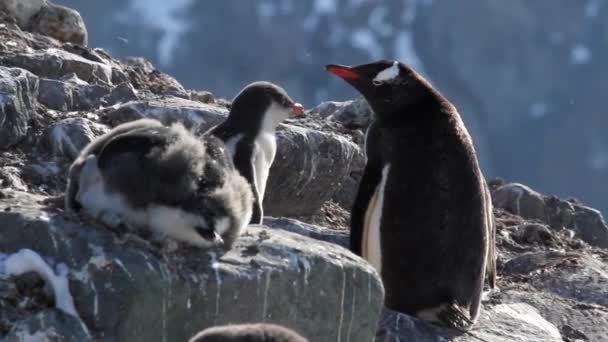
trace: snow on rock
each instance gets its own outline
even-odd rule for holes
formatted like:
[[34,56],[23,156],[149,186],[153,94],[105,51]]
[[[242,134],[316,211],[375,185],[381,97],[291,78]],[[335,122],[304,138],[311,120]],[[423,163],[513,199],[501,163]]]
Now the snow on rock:
[[7,256],[0,267],[0,271],[3,271],[7,275],[19,275],[30,272],[34,272],[38,274],[44,279],[46,284],[52,289],[55,297],[55,304],[57,308],[76,317],[79,317],[78,313],[75,308],[73,300],[69,290],[69,285],[67,277],[68,269],[66,265],[62,263],[56,264],[56,272],[43,259],[39,254],[29,249],[22,249],[20,251]]

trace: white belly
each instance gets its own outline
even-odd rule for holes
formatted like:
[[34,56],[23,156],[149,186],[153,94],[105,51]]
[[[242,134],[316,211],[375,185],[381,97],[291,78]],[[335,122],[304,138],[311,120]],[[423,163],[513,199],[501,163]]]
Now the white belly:
[[387,164],[382,171],[382,177],[368,205],[364,219],[364,226],[362,240],[362,255],[380,274],[382,267],[382,261],[380,228],[386,181],[391,164]]
[[261,133],[256,139],[256,146],[253,158],[253,165],[255,169],[255,177],[260,199],[263,199],[270,168],[274,160],[276,153],[276,142],[274,133]]

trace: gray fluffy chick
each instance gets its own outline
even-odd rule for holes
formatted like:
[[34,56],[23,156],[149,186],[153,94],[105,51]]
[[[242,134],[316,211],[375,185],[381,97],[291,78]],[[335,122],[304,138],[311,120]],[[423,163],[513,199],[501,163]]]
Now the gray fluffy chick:
[[137,227],[146,227],[153,231],[192,245],[205,248],[216,246],[230,247],[240,232],[249,223],[252,213],[253,196],[249,184],[235,169],[223,143],[219,139],[209,136],[198,139],[180,124],[167,127],[155,120],[142,119],[120,125],[92,142],[84,148],[69,170],[65,201],[66,209],[74,211],[84,210],[88,214],[110,226],[115,226],[121,223]]

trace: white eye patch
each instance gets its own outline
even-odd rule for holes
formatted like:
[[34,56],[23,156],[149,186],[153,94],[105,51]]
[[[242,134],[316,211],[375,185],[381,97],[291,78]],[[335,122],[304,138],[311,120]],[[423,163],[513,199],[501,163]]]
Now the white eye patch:
[[382,82],[391,80],[395,78],[399,75],[399,69],[398,62],[394,61],[393,65],[379,72],[373,80],[375,82]]

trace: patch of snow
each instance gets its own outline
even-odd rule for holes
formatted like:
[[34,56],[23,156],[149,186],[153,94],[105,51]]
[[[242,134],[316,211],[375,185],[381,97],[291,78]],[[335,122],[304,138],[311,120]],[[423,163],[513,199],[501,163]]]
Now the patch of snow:
[[384,54],[384,50],[380,43],[377,40],[373,33],[368,29],[356,29],[352,34],[350,38],[351,45],[356,48],[366,51],[371,59],[379,59],[383,58]]
[[55,297],[55,303],[57,308],[75,317],[80,318],[75,308],[72,297],[69,291],[69,285],[67,277],[68,269],[66,265],[62,263],[56,264],[56,272],[47,264],[39,254],[29,249],[23,249],[6,257],[3,261],[0,270],[7,275],[19,275],[30,272],[35,272],[40,275],[48,286],[50,286]]
[[591,52],[589,48],[582,44],[577,44],[572,48],[570,56],[570,60],[572,64],[576,65],[580,65],[588,63],[591,59]]
[[536,102],[529,107],[529,111],[530,115],[534,118],[541,118],[547,115],[547,111],[548,107],[546,103],[542,102]]

